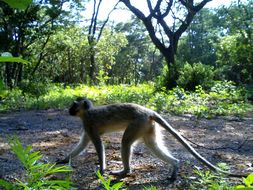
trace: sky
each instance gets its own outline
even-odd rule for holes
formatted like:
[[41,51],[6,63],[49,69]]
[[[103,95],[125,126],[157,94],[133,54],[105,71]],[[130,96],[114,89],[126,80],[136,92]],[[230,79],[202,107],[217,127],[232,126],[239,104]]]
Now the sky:
[[[121,10],[116,10],[111,14],[110,19],[111,21],[120,22],[125,22],[131,18],[132,13],[128,10],[124,10],[120,9]],[[116,4],[117,0],[104,0],[101,5],[100,12],[98,18],[102,20],[103,20],[107,17],[108,13],[109,12],[110,12],[115,4]],[[210,8],[216,8],[223,5],[227,6],[230,5],[233,0],[212,0],[212,1],[208,3],[205,7]],[[133,4],[134,5],[142,10],[144,10],[146,6],[146,0],[136,0],[134,1],[132,0]],[[91,2],[87,4],[85,12],[85,17],[87,18],[91,17],[92,13],[93,5],[93,1],[89,1]],[[118,7],[124,8],[126,9],[123,3],[118,4],[121,5]],[[194,1],[197,2],[199,1]]]

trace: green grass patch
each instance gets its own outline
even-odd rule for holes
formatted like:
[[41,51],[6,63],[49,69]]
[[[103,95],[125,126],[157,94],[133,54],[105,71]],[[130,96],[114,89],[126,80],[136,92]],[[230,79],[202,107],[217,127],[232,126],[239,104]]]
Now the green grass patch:
[[[53,190],[57,189],[60,190],[74,190],[73,184],[71,180],[71,176],[72,169],[68,166],[58,166],[54,163],[43,163],[39,160],[44,156],[38,151],[33,151],[31,145],[27,146],[23,146],[20,140],[16,137],[9,137],[9,145],[12,151],[20,161],[24,169],[24,174],[23,172],[24,179],[16,179],[12,182],[4,179],[0,179],[0,189],[13,190]],[[50,175],[51,176],[58,173],[63,173],[67,174],[66,179],[50,179]]]
[[[245,89],[239,88],[228,82],[224,84],[218,83],[208,92],[204,91],[200,86],[196,88],[196,92],[188,92],[181,88],[176,88],[169,91],[157,91],[153,84],[143,84],[135,86],[122,85],[112,86],[89,86],[85,85],[65,86],[58,84],[51,84],[45,85],[46,90],[42,91],[44,93],[30,93],[27,90],[15,89],[11,91],[5,91],[1,98],[0,111],[4,112],[5,111],[21,109],[61,109],[68,108],[76,97],[86,97],[92,100],[97,105],[126,102],[136,103],[160,112],[169,112],[175,114],[193,114],[199,117],[207,117],[207,118],[219,115],[232,115],[242,117],[252,115],[253,111],[253,105],[249,102],[247,100]],[[39,85],[41,89],[44,85]]]

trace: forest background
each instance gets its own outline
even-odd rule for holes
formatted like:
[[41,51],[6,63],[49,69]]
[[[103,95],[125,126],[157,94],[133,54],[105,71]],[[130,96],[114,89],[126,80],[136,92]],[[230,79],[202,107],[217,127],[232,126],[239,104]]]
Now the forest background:
[[[5,112],[16,117],[13,111],[30,109],[46,109],[55,108],[66,109],[77,96],[86,96],[97,104],[105,104],[119,102],[134,102],[164,113],[169,112],[175,114],[190,114],[189,124],[191,120],[198,122],[200,117],[210,118],[222,115],[230,115],[235,122],[243,121],[242,117],[252,117],[253,109],[253,45],[252,41],[253,13],[253,0],[233,1],[230,5],[213,8],[204,8],[211,0],[194,1],[190,0],[169,0],[145,1],[148,12],[138,9],[128,0],[121,0],[110,10],[105,18],[100,19],[101,5],[107,2],[102,0],[81,1],[77,0],[46,1],[28,0],[19,1],[7,0],[1,0],[0,8],[0,112]],[[208,172],[199,172],[200,180],[192,183],[198,186],[211,187],[230,187],[226,180]],[[12,149],[18,145],[16,154],[29,157],[24,163],[36,164],[38,160],[32,160],[29,156],[36,156],[40,152],[30,153],[31,146],[24,150],[21,144],[18,140],[9,142]],[[116,22],[110,20],[111,13],[117,9],[128,9],[134,14],[128,21]],[[64,168],[43,164],[39,164],[43,172],[48,166],[56,172]],[[250,188],[253,183],[252,175],[243,180]],[[27,185],[48,185],[42,176],[43,183],[39,180]],[[17,130],[29,131],[24,121],[24,126],[19,126]],[[0,185],[13,186],[8,182],[0,179]],[[57,184],[70,186],[70,182],[66,180]],[[85,9],[88,3],[93,5],[92,11]],[[242,146],[251,140],[246,137]],[[25,117],[21,115],[22,119],[29,119],[30,115]],[[252,125],[243,125],[245,130]],[[83,13],[91,12],[90,17]],[[37,171],[30,176],[37,176]],[[22,186],[27,184],[18,181]],[[10,128],[14,126],[12,120]],[[52,120],[49,116],[46,121]],[[251,162],[248,166],[253,167]],[[41,117],[37,112],[35,115]]]
[[[116,3],[114,8],[108,11],[108,15],[102,20],[99,16],[103,10],[101,6],[106,1],[63,1],[34,1],[27,7],[22,10],[13,8],[4,2],[0,0],[0,17],[0,50],[3,60],[0,65],[0,86],[1,110],[25,108],[61,108],[69,104],[73,96],[87,96],[98,103],[107,103],[124,101],[141,103],[157,110],[165,110],[180,113],[206,113],[215,107],[215,114],[223,114],[229,111],[232,103],[231,113],[240,114],[245,112],[251,114],[251,108],[253,72],[253,47],[252,38],[253,0],[231,2],[230,6],[220,6],[216,8],[204,8],[210,0],[197,1],[197,3],[192,1],[147,1],[148,13],[138,14],[129,0]],[[126,9],[126,5],[134,14],[127,22],[115,22],[110,20],[111,13],[116,9]],[[89,18],[84,17],[87,3],[94,5]],[[22,58],[27,61],[10,62],[6,60],[10,56]],[[222,99],[222,108],[215,106],[218,98]],[[188,110],[187,101],[193,102],[194,108]],[[175,102],[175,98],[179,102],[174,105],[168,102]],[[71,93],[67,90],[76,89]],[[165,101],[167,106],[162,107]],[[60,97],[65,92],[65,96]],[[136,86],[131,89],[132,85]]]

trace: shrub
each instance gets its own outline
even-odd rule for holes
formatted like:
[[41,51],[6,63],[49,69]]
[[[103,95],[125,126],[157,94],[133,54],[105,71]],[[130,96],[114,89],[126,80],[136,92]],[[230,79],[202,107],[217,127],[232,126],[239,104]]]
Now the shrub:
[[3,188],[7,190],[15,190],[28,189],[26,190],[32,189],[41,190],[45,189],[49,190],[58,189],[65,190],[69,190],[73,189],[71,180],[68,178],[64,180],[57,180],[49,179],[49,175],[62,172],[67,173],[71,172],[71,169],[67,166],[62,166],[58,167],[54,164],[48,163],[42,163],[38,161],[42,156],[39,151],[33,151],[31,146],[24,147],[18,138],[14,137],[9,139],[9,145],[11,149],[21,162],[25,169],[25,180],[23,181],[16,179],[16,181],[12,183],[8,181],[1,179],[0,182],[0,189]]
[[[215,173],[208,170],[207,171],[203,171],[199,169],[195,169],[194,171],[197,176],[198,176],[196,180],[194,180],[191,184],[191,189],[214,190],[252,190],[253,188],[253,173],[249,175],[245,178],[242,178],[244,185],[235,185],[223,174],[219,173]],[[218,166],[220,168],[223,170],[229,170],[229,166],[227,164],[223,163],[219,163]]]
[[180,73],[179,77],[177,81],[178,85],[183,88],[190,91],[195,90],[195,87],[200,85],[205,89],[209,88],[212,85],[213,81],[214,74],[213,69],[215,69],[211,66],[202,64],[203,63],[196,63],[192,64],[186,63],[183,67],[179,72]]
[[106,190],[119,190],[119,189],[125,190],[123,189],[122,189],[123,183],[124,182],[118,182],[112,185],[111,183],[111,179],[110,178],[106,180],[101,174],[99,170],[96,172],[96,174],[97,176],[101,182],[105,189]]
[[28,94],[28,95],[36,97],[37,99],[41,96],[46,94],[47,92],[48,94],[49,88],[49,83],[47,82],[35,81],[25,80],[21,82],[19,86],[23,94]]

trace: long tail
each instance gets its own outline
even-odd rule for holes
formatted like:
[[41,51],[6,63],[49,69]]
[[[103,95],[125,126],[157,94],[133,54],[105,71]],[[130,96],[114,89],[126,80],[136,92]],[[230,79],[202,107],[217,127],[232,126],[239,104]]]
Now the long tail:
[[232,173],[222,170],[214,165],[208,161],[197,152],[184,138],[180,133],[176,130],[164,119],[157,113],[156,113],[152,116],[150,116],[150,119],[153,120],[158,123],[165,129],[169,132],[185,147],[194,157],[207,166],[212,170],[232,177],[245,177],[249,175],[250,174],[238,174]]

